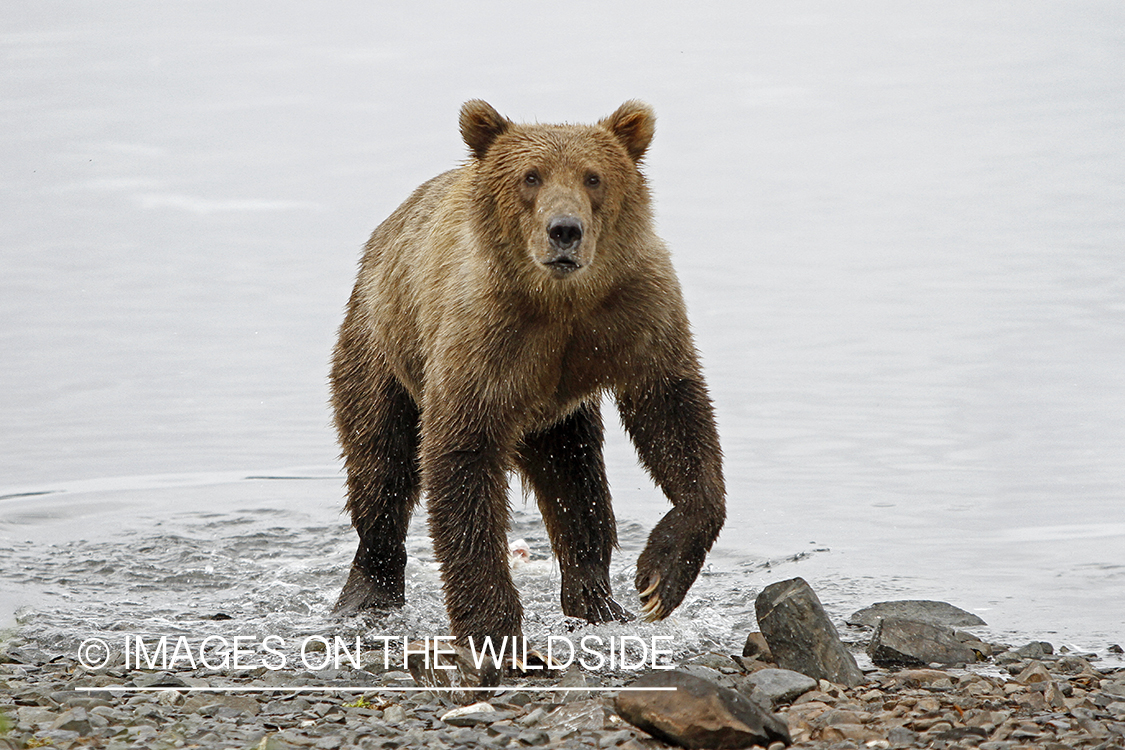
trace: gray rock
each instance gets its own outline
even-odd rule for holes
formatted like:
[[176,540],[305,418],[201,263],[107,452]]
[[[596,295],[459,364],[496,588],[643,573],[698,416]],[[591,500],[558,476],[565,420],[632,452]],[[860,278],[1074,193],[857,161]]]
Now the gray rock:
[[603,748],[615,747],[634,738],[634,730],[619,730],[617,731],[609,731],[601,733],[597,739],[598,747]]
[[68,747],[78,739],[80,735],[75,731],[59,729],[52,729],[38,733],[36,739],[42,741],[47,745],[62,747]]
[[[583,672],[577,666],[572,666],[563,675],[558,683],[558,687],[575,688],[600,687],[599,680],[594,677]],[[577,689],[562,693],[562,701],[566,703],[587,700],[595,693]]]
[[406,720],[406,711],[399,705],[390,705],[384,711],[383,718],[385,723],[390,724],[396,724]]
[[768,643],[761,632],[750,632],[747,637],[742,653],[743,657],[755,658],[762,661],[769,662],[775,661],[769,649]]
[[1117,680],[1113,681],[1107,681],[1102,684],[1101,691],[1108,695],[1120,698],[1125,697],[1125,680]]
[[818,684],[817,680],[797,672],[783,669],[763,669],[752,674],[744,680],[744,691],[748,688],[753,690],[752,697],[764,699],[772,706],[784,703],[789,703],[810,690],[817,688]]
[[536,729],[526,729],[517,734],[517,739],[521,744],[529,746],[542,746],[546,745],[550,742],[550,738],[547,732]]
[[536,725],[546,717],[547,711],[542,707],[536,707],[530,712],[516,719],[517,724],[526,727],[531,727]]
[[712,669],[724,674],[732,674],[737,671],[735,663],[729,655],[721,654],[712,652],[708,652],[688,660],[683,666],[692,665],[698,665]]
[[80,735],[86,735],[90,733],[91,729],[91,725],[85,709],[81,707],[75,707],[63,713],[50,725],[50,729],[76,732]]
[[976,652],[958,639],[952,629],[927,623],[888,617],[877,624],[867,651],[873,662],[880,666],[921,666],[934,663],[945,665],[972,663],[976,661]]
[[487,702],[480,702],[448,711],[441,716],[441,720],[447,724],[458,727],[469,727],[481,724],[489,724],[510,719],[516,715],[512,712],[498,710]]
[[847,624],[855,626],[874,627],[884,618],[893,617],[949,627],[953,628],[982,626],[987,624],[976,615],[944,602],[924,600],[902,600],[900,601],[879,602],[853,613],[847,620]]
[[783,719],[769,713],[739,693],[681,671],[662,671],[647,674],[633,683],[632,687],[656,688],[675,687],[675,691],[650,690],[621,692],[615,700],[615,708],[622,718],[659,739],[689,748],[739,748],[754,745],[768,746],[775,741],[791,743],[787,725]]
[[680,666],[677,671],[686,672],[702,679],[717,683],[721,686],[732,689],[737,689],[738,682],[733,675],[724,674],[713,668],[697,664],[688,663]]
[[18,706],[16,710],[17,721],[21,725],[37,729],[40,724],[46,725],[52,722],[57,718],[58,714],[54,711],[47,708],[36,706]]
[[133,679],[133,684],[137,687],[188,687],[187,683],[179,677],[167,671],[152,673],[144,672],[136,674]]
[[600,699],[586,699],[566,704],[543,717],[539,723],[539,727],[548,731],[557,730],[599,730],[604,728],[605,722],[605,710]]
[[0,652],[0,663],[17,663],[33,665],[38,665],[45,664],[51,661],[51,657],[47,654],[37,648],[30,646],[20,646],[18,647],[11,647]]
[[1048,655],[1052,655],[1054,651],[1052,644],[1044,641],[1033,641],[1015,650],[1014,654],[1021,658],[1038,659]]
[[909,747],[914,746],[919,742],[921,735],[918,733],[904,727],[892,727],[888,732],[887,739],[892,745]]
[[779,667],[799,672],[815,679],[823,679],[846,686],[855,686],[863,683],[865,679],[854,658],[841,641],[815,593],[803,579],[796,578],[766,586],[756,599],[756,613],[760,628]]

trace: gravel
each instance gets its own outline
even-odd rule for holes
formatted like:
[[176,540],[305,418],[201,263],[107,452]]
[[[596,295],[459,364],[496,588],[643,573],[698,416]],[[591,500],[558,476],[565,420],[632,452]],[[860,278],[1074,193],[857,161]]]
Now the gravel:
[[[475,696],[483,704],[468,712],[439,692],[395,692],[386,688],[413,684],[405,673],[350,671],[324,673],[255,671],[231,675],[206,670],[167,672],[126,671],[115,667],[89,672],[68,656],[53,656],[27,644],[9,648],[0,662],[0,748],[133,748],[222,747],[282,750],[289,748],[430,748],[440,750],[483,747],[662,748],[667,746],[621,720],[612,709],[615,692],[567,693],[545,691],[545,687],[585,682],[616,689],[639,675],[571,675],[535,680],[508,678],[520,689]],[[964,669],[929,668],[867,671],[864,684],[849,688],[821,680],[790,702],[776,706],[799,748],[918,748],[1000,750],[1083,748],[1125,748],[1125,671],[1115,667],[1099,668],[1092,655],[1054,652],[1050,645],[1038,642],[1014,650],[995,645],[993,659]],[[746,694],[755,691],[750,674],[773,664],[724,654],[703,654],[694,659],[694,673],[737,686]],[[83,688],[130,685],[144,690],[83,691]],[[203,687],[234,689],[230,692],[203,692]]]

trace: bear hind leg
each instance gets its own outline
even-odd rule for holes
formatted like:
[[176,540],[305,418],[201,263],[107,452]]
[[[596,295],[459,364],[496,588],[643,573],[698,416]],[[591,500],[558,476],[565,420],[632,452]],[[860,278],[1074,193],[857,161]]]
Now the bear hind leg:
[[610,558],[617,543],[616,530],[602,452],[603,428],[597,403],[587,403],[562,420],[542,430],[525,436],[518,453],[519,469],[534,490],[562,575],[562,608],[565,615],[593,622],[626,621],[633,616],[613,599],[609,576]]

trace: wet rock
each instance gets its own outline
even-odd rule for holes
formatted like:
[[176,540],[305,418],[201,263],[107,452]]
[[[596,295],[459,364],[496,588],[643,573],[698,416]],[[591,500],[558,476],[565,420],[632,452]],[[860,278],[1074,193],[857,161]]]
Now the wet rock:
[[569,703],[589,699],[593,693],[577,688],[599,687],[599,681],[594,677],[583,672],[577,667],[572,667],[566,671],[558,683],[558,687],[574,688],[562,694],[562,702]]
[[[489,657],[483,658],[479,668],[468,648],[456,645],[425,641],[408,644],[407,664],[412,680],[419,686],[444,688],[457,687],[492,687],[500,684],[501,670]],[[454,690],[446,692],[447,697],[459,704],[469,704],[483,696],[480,691]],[[385,679],[394,673],[385,673]]]
[[1071,675],[1085,673],[1094,674],[1093,670],[1089,662],[1085,659],[1081,657],[1073,655],[1069,655],[1061,658],[1055,663],[1055,669],[1062,673]]
[[758,623],[779,667],[799,672],[815,679],[824,679],[841,685],[854,686],[865,681],[853,657],[844,646],[815,593],[803,579],[795,578],[766,586],[758,596],[755,604]]
[[766,662],[773,662],[774,658],[764,635],[760,632],[752,632],[747,635],[741,656],[755,659]]
[[955,631],[954,636],[957,640],[965,645],[975,653],[976,660],[981,661],[986,660],[994,654],[994,649],[993,645],[983,641],[970,633],[963,631]]
[[445,713],[441,717],[442,721],[452,726],[463,727],[475,726],[481,724],[489,724],[510,719],[514,716],[513,712],[498,710],[486,701],[457,708]]
[[810,677],[791,670],[767,668],[756,672],[747,677],[743,683],[743,692],[750,690],[750,697],[773,706],[783,703],[789,703],[809,691],[817,688],[818,682]]
[[723,687],[736,690],[739,686],[739,681],[732,675],[724,674],[715,669],[698,664],[682,664],[677,671],[688,673],[705,680],[713,682]]
[[17,663],[31,665],[39,665],[47,663],[51,660],[50,656],[44,652],[34,647],[28,646],[19,646],[17,647],[10,647],[0,652],[0,663]]
[[91,723],[84,708],[78,707],[69,710],[61,714],[51,723],[50,728],[53,730],[60,730],[76,732],[80,735],[86,735],[90,733],[91,729]]
[[759,706],[737,692],[680,671],[664,671],[647,674],[633,683],[632,687],[656,688],[675,687],[675,691],[641,691],[620,693],[615,701],[615,708],[623,719],[660,739],[689,748],[738,748],[756,745],[767,746],[776,741],[790,744],[789,729],[782,719],[765,711]]
[[601,701],[596,699],[588,699],[569,703],[543,716],[539,723],[539,728],[556,732],[560,730],[573,731],[604,729],[605,723],[605,710]]
[[1108,680],[1101,682],[1101,691],[1112,696],[1116,696],[1121,698],[1125,698],[1125,679],[1113,681]]
[[529,746],[546,746],[550,741],[550,736],[546,731],[535,729],[527,729],[520,732],[516,737],[519,743]]
[[21,725],[31,728],[36,728],[41,724],[45,725],[53,722],[57,715],[55,711],[46,708],[35,706],[19,706],[16,711],[17,722]]
[[165,672],[145,673],[139,673],[134,676],[133,683],[136,687],[148,688],[149,687],[187,687],[188,685],[183,679],[174,674],[164,671]]
[[690,659],[682,663],[682,665],[697,665],[709,668],[725,674],[731,674],[737,671],[735,663],[730,655],[709,652]]
[[1021,684],[1028,685],[1035,683],[1043,683],[1051,681],[1051,675],[1043,664],[1038,661],[1032,661],[1029,665],[1016,676],[1015,680]]
[[905,747],[917,746],[921,738],[920,734],[904,727],[892,727],[887,734],[887,739],[890,744],[894,746]]
[[958,639],[950,628],[910,620],[888,617],[878,621],[867,651],[875,665],[886,666],[922,666],[935,663],[947,665],[972,663],[976,661],[976,653]]
[[1044,641],[1033,641],[1015,650],[1012,654],[1020,658],[1024,658],[1039,659],[1045,656],[1052,655],[1054,651],[1052,644]]
[[879,602],[858,611],[848,617],[847,624],[855,626],[874,627],[883,619],[890,617],[904,619],[952,628],[973,627],[987,625],[984,621],[976,615],[945,602],[924,600],[901,600],[898,601]]
[[526,727],[532,727],[537,725],[546,717],[547,711],[542,707],[537,707],[515,720],[517,724]]
[[402,722],[406,719],[406,711],[401,705],[391,705],[384,710],[383,717],[384,722],[391,724],[398,724]]

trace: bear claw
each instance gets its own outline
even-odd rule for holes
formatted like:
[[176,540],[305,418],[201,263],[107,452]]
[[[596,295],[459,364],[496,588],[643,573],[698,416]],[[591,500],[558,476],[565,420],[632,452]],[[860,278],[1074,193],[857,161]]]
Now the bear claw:
[[652,578],[650,583],[647,588],[638,593],[643,603],[641,613],[644,620],[650,622],[656,621],[665,618],[668,613],[665,609],[660,595],[657,590],[661,582],[661,577],[659,573],[655,573]]
[[643,619],[648,622],[653,622],[664,618],[666,614],[663,610],[663,604],[658,594],[654,596],[642,607]]
[[660,574],[658,573],[653,576],[651,584],[644,590],[639,592],[639,597],[643,600],[654,592],[659,585],[660,581]]

